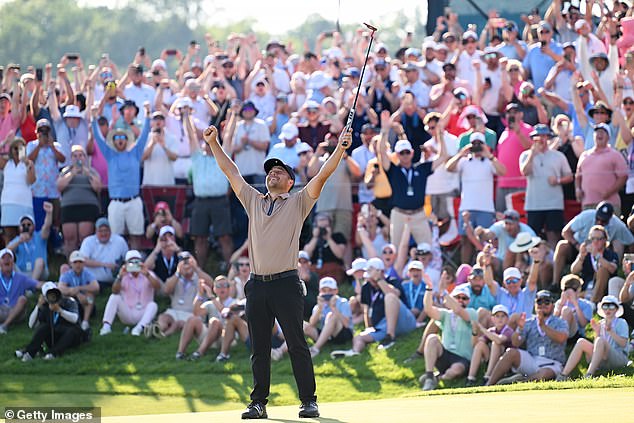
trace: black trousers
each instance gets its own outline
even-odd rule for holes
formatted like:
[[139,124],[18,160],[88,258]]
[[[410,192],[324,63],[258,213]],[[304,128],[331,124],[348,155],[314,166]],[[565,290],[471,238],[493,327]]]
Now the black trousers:
[[245,286],[246,300],[246,314],[252,349],[251,362],[254,386],[250,396],[251,400],[266,404],[270,389],[271,355],[271,335],[275,318],[279,322],[286,341],[294,375],[299,393],[299,398],[303,402],[316,400],[315,392],[316,386],[312,361],[303,331],[303,318],[304,298],[300,280],[296,275],[267,282],[258,281],[250,279]]
[[27,345],[26,350],[33,358],[39,352],[44,342],[49,348],[49,352],[57,356],[61,356],[67,349],[74,347],[79,346],[81,342],[81,328],[67,325],[55,325],[53,335],[55,340],[52,340],[51,329],[48,324],[42,324],[36,329],[32,339],[28,346]]

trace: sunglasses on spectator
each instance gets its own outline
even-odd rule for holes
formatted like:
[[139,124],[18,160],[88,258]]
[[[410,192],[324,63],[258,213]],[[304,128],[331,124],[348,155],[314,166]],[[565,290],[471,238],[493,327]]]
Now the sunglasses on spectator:
[[430,251],[424,250],[417,250],[416,253],[417,256],[421,256],[426,255],[431,253]]
[[463,45],[472,44],[476,43],[476,40],[472,39],[474,38],[470,38],[466,40],[463,40],[462,43]]
[[606,239],[605,237],[590,237],[589,239],[592,241],[602,241]]
[[215,288],[229,288],[230,286],[230,284],[228,283],[216,283],[214,284]]
[[536,299],[536,304],[539,305],[551,305],[552,303],[553,302],[549,299],[538,299],[537,301]]
[[42,127],[38,129],[37,128],[37,133],[48,133],[50,132],[50,128],[46,127]]
[[519,68],[511,68],[510,67],[509,72],[519,72]]
[[384,254],[394,254],[394,251],[390,249],[386,249],[381,252]]
[[123,135],[114,135],[113,138],[114,141],[121,140],[127,140],[127,136]]
[[310,113],[316,113],[320,110],[317,108],[307,108],[307,112]]
[[600,307],[604,310],[616,310],[618,307],[618,305],[613,303],[605,303]]
[[634,101],[632,100],[623,100],[623,104],[626,105],[633,105],[634,103]]
[[469,301],[469,297],[463,295],[459,295],[454,297],[456,300],[465,301]]
[[226,63],[221,66],[224,68],[231,68],[235,65],[232,63]]
[[546,29],[541,29],[539,32],[543,34],[551,33],[550,32],[550,30]]
[[510,278],[506,280],[506,284],[513,284],[518,283],[522,280],[518,278]]
[[400,152],[399,151],[399,155],[408,155],[412,153],[410,150],[404,150]]
[[485,60],[493,59],[497,58],[497,55],[494,53],[487,53],[489,54],[485,54],[484,57]]
[[33,225],[30,223],[24,223],[20,225],[24,228],[30,229]]
[[474,115],[469,115],[465,117],[469,120],[474,119],[478,116]]

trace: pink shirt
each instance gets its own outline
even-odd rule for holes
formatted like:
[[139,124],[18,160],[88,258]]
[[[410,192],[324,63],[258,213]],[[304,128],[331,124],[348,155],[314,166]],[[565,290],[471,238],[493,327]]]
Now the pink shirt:
[[97,172],[101,178],[102,185],[107,188],[108,182],[108,174],[107,163],[105,159],[96,142],[95,141],[93,154],[91,157],[91,165]]
[[10,111],[3,120],[0,116],[0,153],[3,154],[8,154],[10,145],[9,143],[2,145],[1,144],[4,143],[10,131],[14,131],[18,129],[14,124],[13,116]]
[[582,206],[593,205],[605,200],[616,206],[620,206],[620,198],[617,192],[605,199],[605,193],[607,189],[613,187],[619,177],[627,176],[629,172],[627,164],[623,156],[609,145],[608,147],[600,150],[593,148],[582,153],[579,159],[577,167],[577,174],[582,176],[581,188],[583,192]]
[[121,287],[121,295],[127,305],[131,308],[135,308],[138,303],[140,303],[142,308],[154,300],[154,290],[149,280],[141,273],[135,278],[130,273],[126,273],[122,278]]
[[[522,152],[526,150],[522,145],[518,135],[514,131],[510,131],[508,128],[502,133],[497,146],[497,159],[506,166],[507,171],[504,176],[498,176],[498,186],[501,188],[526,188],[526,178],[521,174],[519,166],[519,158]],[[520,132],[528,138],[533,129],[531,125],[521,122]]]

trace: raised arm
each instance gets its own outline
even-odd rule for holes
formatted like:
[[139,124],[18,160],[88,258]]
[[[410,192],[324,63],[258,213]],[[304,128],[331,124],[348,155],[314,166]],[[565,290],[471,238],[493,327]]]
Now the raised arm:
[[235,193],[239,193],[246,184],[246,183],[239,171],[237,166],[226,153],[220,145],[218,141],[218,133],[215,126],[209,126],[203,133],[204,140],[209,146],[219,166],[229,181]]
[[341,160],[346,149],[350,146],[352,137],[352,128],[344,128],[339,137],[338,143],[333,153],[328,158],[319,171],[308,183],[306,186],[307,194],[313,199],[318,198],[324,185],[331,174],[335,171]]

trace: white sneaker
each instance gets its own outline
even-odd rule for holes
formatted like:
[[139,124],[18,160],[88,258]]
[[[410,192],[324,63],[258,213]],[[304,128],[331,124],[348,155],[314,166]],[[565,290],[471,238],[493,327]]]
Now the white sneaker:
[[280,349],[282,348],[273,348],[271,351],[271,357],[274,361],[278,361],[282,359],[284,354],[284,352]]
[[15,354],[18,359],[22,359],[23,355],[24,357],[25,352],[22,350],[17,350],[16,349]]
[[359,355],[360,353],[355,351],[351,349],[347,350],[336,350],[331,352],[331,358],[336,359],[334,358],[350,357]]
[[112,331],[111,325],[108,324],[104,324],[99,332],[100,336],[104,336],[110,334]]
[[31,355],[27,352],[25,352],[22,357],[21,361],[23,362],[27,362],[32,360],[33,359]]
[[6,329],[5,325],[0,325],[0,335],[5,334],[7,334],[7,327]]
[[131,331],[131,335],[134,336],[140,336],[143,332],[143,326],[136,325]]
[[309,349],[311,357],[312,358],[316,357],[320,353],[320,349],[316,348],[315,346],[311,346]]
[[54,354],[50,353],[47,353],[43,358],[43,359],[48,361],[52,360],[56,358]]
[[90,327],[90,325],[88,321],[82,321],[81,325],[81,329],[85,331],[89,329]]

